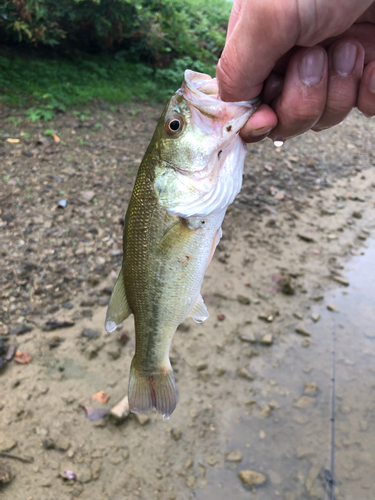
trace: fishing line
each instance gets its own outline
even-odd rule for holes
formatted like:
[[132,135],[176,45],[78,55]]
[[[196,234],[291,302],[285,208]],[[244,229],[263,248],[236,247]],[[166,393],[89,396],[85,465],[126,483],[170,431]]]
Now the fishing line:
[[332,384],[332,403],[331,426],[331,500],[334,500],[335,492],[335,384],[335,352],[336,340],[335,325],[332,334],[332,376],[331,380]]

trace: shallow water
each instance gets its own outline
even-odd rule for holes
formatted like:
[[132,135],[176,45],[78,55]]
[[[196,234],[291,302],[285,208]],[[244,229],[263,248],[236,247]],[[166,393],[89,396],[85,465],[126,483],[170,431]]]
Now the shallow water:
[[[256,399],[256,409],[253,405],[229,409],[224,405],[220,425],[223,450],[240,450],[244,456],[241,463],[226,462],[224,469],[214,468],[207,470],[207,487],[197,493],[196,498],[222,500],[230,498],[243,499],[280,499],[291,500],[317,498],[331,498],[329,482],[331,469],[332,333],[336,336],[335,460],[336,500],[373,500],[375,496],[374,474],[375,466],[375,329],[374,325],[375,313],[375,240],[361,255],[354,257],[343,272],[351,286],[338,288],[326,294],[323,301],[312,303],[306,299],[306,305],[312,304],[305,317],[317,311],[321,316],[318,322],[308,326],[313,343],[306,349],[301,346],[301,337],[292,332],[282,332],[285,342],[265,351],[264,355],[252,359],[252,365],[265,379],[257,378],[253,385],[255,393],[249,393],[249,400]],[[249,469],[266,474],[268,482],[255,489],[244,488],[233,472]],[[318,387],[316,394],[303,394],[306,381],[316,383]],[[328,304],[334,305],[339,312],[327,311]],[[270,416],[264,416],[258,405],[263,406],[263,412],[271,411]],[[307,408],[295,407],[297,400],[300,404],[307,403]],[[311,399],[300,400],[303,395]]]

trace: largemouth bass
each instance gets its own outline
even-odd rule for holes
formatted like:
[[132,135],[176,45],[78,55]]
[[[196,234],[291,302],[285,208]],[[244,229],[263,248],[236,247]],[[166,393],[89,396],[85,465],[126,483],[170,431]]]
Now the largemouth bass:
[[258,100],[233,103],[225,103],[219,99],[217,81],[210,76],[186,70],[182,86],[171,98],[162,115],[140,166],[125,219],[123,246],[123,263],[109,303],[105,325],[107,331],[111,332],[133,312],[135,323],[136,347],[129,378],[129,409],[135,413],[144,413],[154,408],[166,418],[174,411],[177,401],[176,385],[169,357],[171,342],[178,325],[190,316],[199,323],[207,319],[209,315],[200,293],[204,274],[221,236],[221,225],[227,208],[240,190],[244,160],[247,150],[238,133],[258,105]]

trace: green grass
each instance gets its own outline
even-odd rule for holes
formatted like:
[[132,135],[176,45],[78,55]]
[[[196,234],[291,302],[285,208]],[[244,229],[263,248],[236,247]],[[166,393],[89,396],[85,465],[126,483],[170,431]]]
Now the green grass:
[[40,119],[47,121],[53,117],[57,111],[82,107],[90,102],[99,100],[114,104],[132,101],[162,102],[169,98],[180,86],[184,69],[192,69],[214,75],[215,66],[194,61],[189,57],[175,60],[168,69],[153,70],[153,68],[143,63],[129,63],[117,60],[108,56],[90,56],[83,54],[76,57],[74,61],[60,57],[22,56],[15,53],[11,55],[0,55],[0,103],[5,103],[14,107],[23,107],[27,117],[33,121]]

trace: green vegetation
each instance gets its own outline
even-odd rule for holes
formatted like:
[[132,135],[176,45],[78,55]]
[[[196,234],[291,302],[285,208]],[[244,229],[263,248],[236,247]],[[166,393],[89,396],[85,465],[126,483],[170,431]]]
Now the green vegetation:
[[[101,100],[113,104],[133,100],[164,101],[176,90],[182,81],[183,71],[188,68],[214,75],[215,65],[224,44],[231,4],[221,0],[9,0],[0,5],[0,38],[6,41],[8,50],[0,50],[0,102],[27,108],[26,115],[29,120],[49,120],[59,111],[82,106],[94,100]],[[87,115],[79,113],[79,120],[85,120]]]

